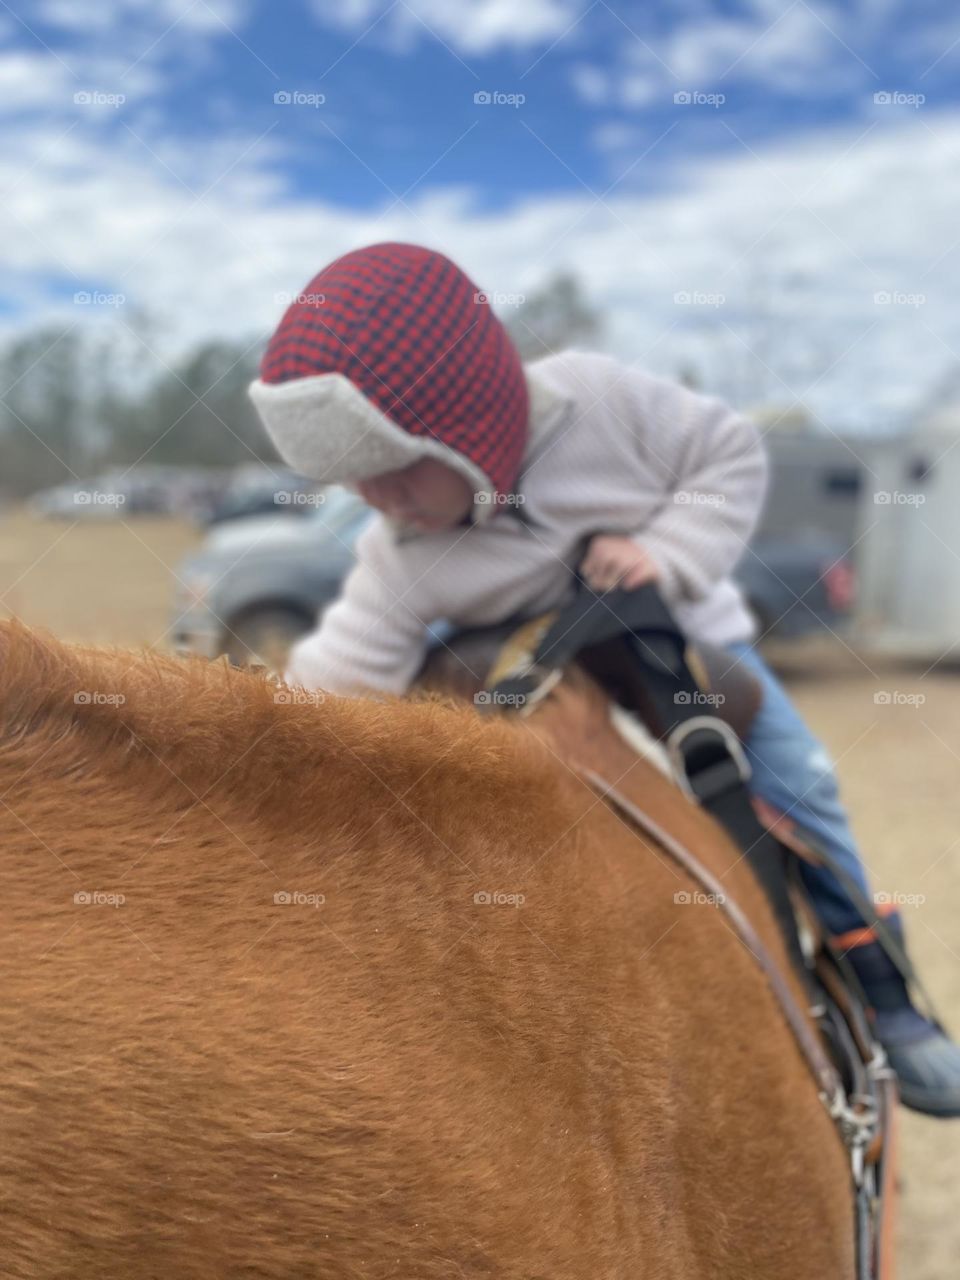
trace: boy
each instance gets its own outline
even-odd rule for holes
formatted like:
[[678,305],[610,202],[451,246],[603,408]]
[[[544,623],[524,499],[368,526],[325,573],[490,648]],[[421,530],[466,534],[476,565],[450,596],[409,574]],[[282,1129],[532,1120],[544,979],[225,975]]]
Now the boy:
[[[322,270],[287,311],[269,345],[250,396],[285,462],[320,481],[349,483],[380,515],[357,542],[358,562],[316,631],[294,647],[287,674],[289,683],[346,693],[407,690],[425,655],[428,625],[439,618],[477,627],[538,613],[565,601],[576,567],[595,591],[656,581],[682,627],[695,639],[721,645],[757,674],[764,700],[746,745],[754,792],[810,830],[868,893],[865,873],[838,794],[831,762],[751,643],[755,627],[730,574],[745,547],[762,505],[767,470],[762,445],[752,424],[720,403],[597,355],[568,351],[523,367],[505,330],[471,281],[445,256],[416,246],[386,242],[348,253]],[[810,889],[827,928],[842,941],[874,1008],[876,1032],[897,1071],[905,1104],[933,1115],[960,1116],[960,1048],[913,1007],[903,981],[829,872],[810,871]]]

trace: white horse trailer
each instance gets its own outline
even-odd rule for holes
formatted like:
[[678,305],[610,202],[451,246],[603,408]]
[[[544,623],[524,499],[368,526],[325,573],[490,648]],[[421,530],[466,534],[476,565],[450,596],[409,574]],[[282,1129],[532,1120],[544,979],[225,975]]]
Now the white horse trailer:
[[896,441],[872,446],[863,456],[868,467],[860,511],[860,526],[857,553],[858,604],[856,614],[856,639],[864,648],[881,653],[933,663],[960,662],[960,412],[939,415]]

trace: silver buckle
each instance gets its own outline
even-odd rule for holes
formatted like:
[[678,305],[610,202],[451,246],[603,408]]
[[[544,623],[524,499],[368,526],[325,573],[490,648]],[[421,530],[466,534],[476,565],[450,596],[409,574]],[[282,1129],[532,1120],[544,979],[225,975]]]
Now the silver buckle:
[[745,782],[750,778],[752,770],[741,743],[732,727],[716,716],[704,715],[693,717],[680,723],[667,735],[665,746],[678,783],[683,791],[692,799],[697,799],[689,780],[681,745],[690,734],[705,729],[713,731],[721,737],[730,756],[735,762],[741,781]]

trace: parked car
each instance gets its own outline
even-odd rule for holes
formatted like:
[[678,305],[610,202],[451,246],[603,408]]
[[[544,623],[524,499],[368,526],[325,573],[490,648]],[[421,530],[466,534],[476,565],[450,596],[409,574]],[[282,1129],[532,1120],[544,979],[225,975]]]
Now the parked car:
[[[303,520],[284,515],[237,520],[214,527],[198,552],[188,557],[180,567],[172,632],[178,649],[211,657],[223,654],[236,663],[260,662],[281,671],[290,646],[313,627],[319,614],[338,594],[342,580],[353,563],[353,546],[373,513],[360,499],[340,488],[330,488],[323,504]],[[835,631],[849,613],[852,597],[852,572],[837,546],[827,542],[797,544],[778,540],[755,545],[736,571],[764,636],[793,638],[828,626]],[[434,631],[440,636],[450,629],[440,623]]]
[[851,619],[855,590],[854,570],[843,546],[832,539],[812,537],[808,539],[767,538],[758,540],[742,558],[735,574],[757,622],[760,638],[793,639],[826,628],[836,631]]
[[27,510],[34,516],[51,519],[73,520],[100,519],[113,519],[125,514],[128,494],[108,476],[93,479],[85,484],[64,483],[35,493],[27,501]]
[[230,481],[230,471],[212,468],[168,465],[138,464],[127,468],[117,467],[96,474],[84,481],[65,483],[34,493],[27,501],[27,510],[39,517],[75,520],[95,518],[127,518],[143,515],[172,515],[189,516],[219,500],[218,495]]
[[338,594],[340,584],[353,562],[353,543],[373,513],[362,501],[341,488],[330,488],[322,502],[301,519],[278,512],[216,524],[197,552],[188,556],[178,569],[172,630],[176,648],[212,658],[224,653],[234,663],[260,662],[279,670],[292,642],[312,628],[319,611]]
[[324,500],[322,488],[298,473],[278,465],[268,467],[260,464],[250,464],[235,469],[226,488],[205,512],[200,513],[202,522],[210,526],[238,519],[256,516],[273,516],[280,510],[285,514],[308,517]]

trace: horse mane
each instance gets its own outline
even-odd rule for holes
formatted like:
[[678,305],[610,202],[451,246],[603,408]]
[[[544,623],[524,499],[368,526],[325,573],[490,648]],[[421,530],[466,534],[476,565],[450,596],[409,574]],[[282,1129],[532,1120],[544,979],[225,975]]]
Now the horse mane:
[[389,807],[411,821],[469,807],[472,819],[501,825],[505,798],[518,796],[516,819],[522,827],[557,826],[557,767],[550,753],[532,734],[434,692],[409,700],[387,697],[374,700],[292,690],[257,673],[238,670],[221,661],[67,643],[15,621],[0,622],[0,762],[15,750],[17,768],[40,771],[50,781],[67,774],[101,774],[139,790],[155,804],[182,805],[206,796],[295,832]]

